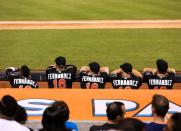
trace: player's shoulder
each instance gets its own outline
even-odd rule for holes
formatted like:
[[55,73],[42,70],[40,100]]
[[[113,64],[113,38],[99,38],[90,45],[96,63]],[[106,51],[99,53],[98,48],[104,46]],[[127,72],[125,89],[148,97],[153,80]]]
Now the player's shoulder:
[[46,71],[50,72],[48,71],[56,71],[56,69],[55,65],[49,65],[46,70]]
[[144,71],[143,76],[151,76],[158,75],[156,73],[154,74],[151,72],[145,72]]
[[108,74],[105,72],[100,72],[100,76],[108,77]]
[[65,68],[77,68],[75,65],[71,64],[67,65],[66,64]]
[[17,69],[14,67],[9,67],[5,69],[5,74],[7,79],[10,79],[19,77],[20,75],[19,69]]
[[150,72],[145,72],[143,75],[143,80],[145,81],[146,79],[146,81],[150,79],[157,78],[158,78],[157,74],[154,74]]
[[74,65],[66,65],[65,68],[65,70],[70,70],[74,72],[78,71],[77,70],[77,67]]
[[82,71],[79,72],[79,75],[82,76],[89,76],[87,71],[82,70]]
[[168,73],[168,76],[175,76],[177,74],[173,73]]
[[176,77],[177,76],[173,73],[168,73],[167,78],[170,79],[175,79]]
[[136,80],[142,80],[144,78],[136,76],[133,74],[131,74],[131,79]]

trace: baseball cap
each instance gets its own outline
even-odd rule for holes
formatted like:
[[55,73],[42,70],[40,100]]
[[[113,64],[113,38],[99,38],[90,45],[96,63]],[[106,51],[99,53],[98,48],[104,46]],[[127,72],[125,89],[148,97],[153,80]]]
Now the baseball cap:
[[132,71],[132,65],[129,63],[125,63],[121,65],[120,66],[120,67],[123,71],[127,73],[131,73]]
[[59,66],[65,66],[66,65],[66,61],[65,57],[61,56],[60,56],[55,59],[55,63]]

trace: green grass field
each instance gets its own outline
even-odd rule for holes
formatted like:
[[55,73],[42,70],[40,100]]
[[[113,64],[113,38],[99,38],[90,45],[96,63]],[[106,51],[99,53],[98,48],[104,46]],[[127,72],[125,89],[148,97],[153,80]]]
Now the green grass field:
[[[8,66],[20,66],[23,64],[28,64],[33,70],[45,69],[50,64],[54,63],[55,57],[62,55],[66,57],[68,62],[77,65],[79,69],[82,65],[86,65],[92,61],[98,61],[103,66],[109,66],[111,70],[119,67],[120,64],[124,62],[131,62],[134,66],[140,70],[144,67],[154,67],[155,60],[158,58],[163,58],[167,60],[171,66],[181,71],[181,55],[180,51],[181,47],[181,29],[125,29],[103,30],[95,30],[30,30],[4,31],[0,31],[0,69],[4,69]],[[32,0],[0,0],[0,20],[94,20],[98,19],[100,20],[123,19],[181,19],[181,0],[98,0],[46,0],[42,1]]]
[[171,67],[176,68],[177,71],[181,71],[181,50],[181,30],[179,29],[119,29],[115,30],[44,30],[4,31],[0,31],[0,69],[3,69],[9,66],[14,66],[18,67],[24,64],[29,65],[31,69],[35,70],[44,69],[50,64],[53,64],[56,56],[62,55],[66,57],[69,64],[71,63],[76,65],[79,69],[82,65],[86,65],[90,62],[95,61],[99,62],[103,66],[109,66],[111,70],[117,68],[124,62],[128,62],[132,63],[134,67],[140,70],[144,67],[155,67],[155,60],[158,58],[162,58],[166,59]]
[[0,20],[74,20],[91,19],[89,20],[102,19],[181,19],[181,0],[44,0],[40,1],[34,0],[0,0]]

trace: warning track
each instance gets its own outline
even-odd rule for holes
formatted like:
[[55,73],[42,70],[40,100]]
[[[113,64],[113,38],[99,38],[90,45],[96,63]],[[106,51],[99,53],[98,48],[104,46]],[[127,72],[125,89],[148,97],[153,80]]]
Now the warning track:
[[128,29],[143,28],[181,28],[181,20],[72,20],[68,21],[64,20],[62,21],[0,21],[0,30],[23,30],[42,29],[119,29],[124,28]]

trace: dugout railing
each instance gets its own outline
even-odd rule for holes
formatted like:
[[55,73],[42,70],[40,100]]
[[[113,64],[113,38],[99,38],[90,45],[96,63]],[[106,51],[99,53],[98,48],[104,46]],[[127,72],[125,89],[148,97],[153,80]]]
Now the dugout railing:
[[[36,80],[38,83],[40,88],[48,88],[48,85],[46,81],[46,75],[44,71],[32,71],[31,74],[32,75],[32,79]],[[9,81],[7,81],[6,76],[4,71],[1,71],[0,74],[0,87],[2,88],[6,88],[11,87],[9,83]],[[176,78],[175,83],[173,87],[173,89],[181,89],[181,72],[177,72],[176,74]],[[79,73],[77,73],[75,80],[74,80],[72,88],[80,88],[80,84]],[[113,88],[111,82],[107,82],[105,86],[106,89],[111,89]],[[147,89],[148,88],[147,84],[143,81],[143,83],[141,87],[139,88],[143,89]]]

